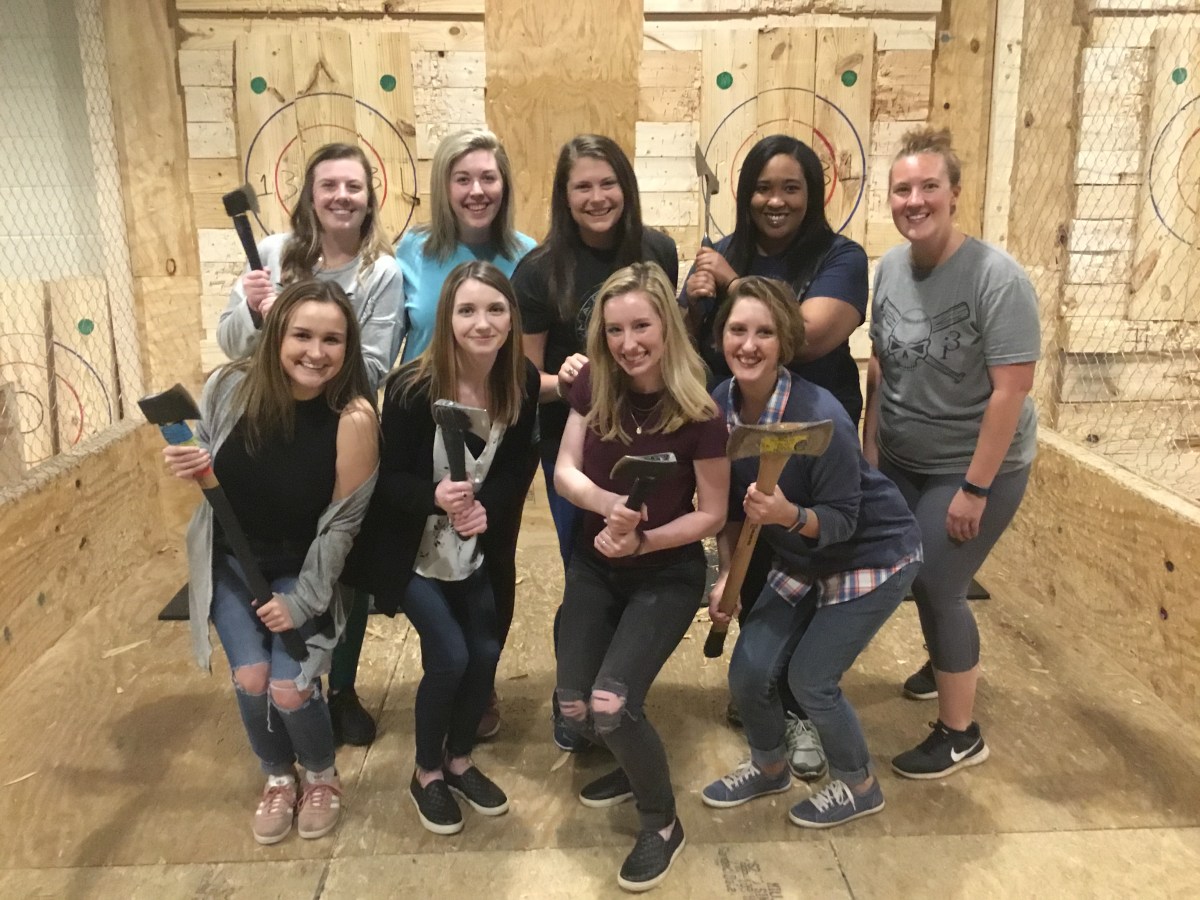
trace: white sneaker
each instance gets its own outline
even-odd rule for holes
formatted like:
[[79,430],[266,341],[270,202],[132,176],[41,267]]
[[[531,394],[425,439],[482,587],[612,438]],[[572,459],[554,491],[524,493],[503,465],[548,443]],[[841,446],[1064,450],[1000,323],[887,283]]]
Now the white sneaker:
[[789,766],[795,777],[807,782],[817,781],[827,772],[827,761],[817,732],[811,721],[799,717],[789,712],[787,718],[785,741],[787,747]]

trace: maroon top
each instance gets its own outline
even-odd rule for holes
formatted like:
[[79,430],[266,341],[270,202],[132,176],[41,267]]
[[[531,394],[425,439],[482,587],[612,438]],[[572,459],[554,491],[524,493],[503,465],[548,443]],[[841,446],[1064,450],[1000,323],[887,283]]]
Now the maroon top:
[[[725,457],[728,433],[722,418],[718,414],[708,421],[687,423],[672,433],[636,433],[637,425],[652,426],[656,423],[656,406],[663,394],[631,394],[631,410],[627,410],[622,425],[632,440],[628,446],[617,440],[605,441],[590,427],[585,430],[582,472],[602,489],[625,495],[632,489],[632,482],[614,481],[610,476],[611,469],[623,456],[673,452],[680,464],[673,475],[656,481],[645,500],[649,519],[639,527],[643,530],[653,529],[693,511],[696,485],[693,461]],[[682,559],[700,543],[646,553],[640,556],[609,559],[594,551],[594,539],[604,527],[604,517],[585,510],[575,547],[611,565],[622,567],[658,567]],[[590,364],[584,366],[571,387],[568,400],[572,409],[586,416],[591,407]]]

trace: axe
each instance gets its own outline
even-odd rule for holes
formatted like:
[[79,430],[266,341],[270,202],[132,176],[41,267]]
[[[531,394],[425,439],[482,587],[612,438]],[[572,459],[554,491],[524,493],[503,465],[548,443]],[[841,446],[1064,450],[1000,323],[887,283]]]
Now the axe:
[[626,502],[626,508],[633,510],[640,510],[655,482],[676,472],[680,466],[673,452],[667,452],[641,456],[624,455],[612,468],[610,476],[613,480],[633,478],[633,484]]
[[[210,466],[196,478],[218,521],[245,575],[247,584],[259,604],[272,600],[273,593],[256,560],[229,500]],[[168,444],[179,446],[199,446],[186,420],[198,420],[201,416],[193,398],[181,384],[175,384],[170,390],[140,398],[138,405],[149,422],[158,426]],[[287,652],[295,660],[302,661],[308,658],[307,646],[301,635],[295,629],[279,633]]]
[[710,218],[710,207],[711,197],[719,193],[719,182],[716,175],[708,164],[698,141],[695,146],[695,158],[696,174],[701,180],[701,186],[704,203],[703,235],[701,245],[703,247],[709,248],[713,246],[708,233]]
[[231,217],[251,270],[259,270],[263,268],[248,217],[249,212],[259,213],[258,200],[253,188],[247,183],[232,191],[223,195],[222,200],[226,213]]
[[433,420],[441,428],[443,443],[450,471],[451,481],[467,481],[465,458],[465,434],[471,430],[478,434],[487,434],[490,429],[490,418],[486,410],[467,406],[448,400],[436,400],[433,406]]
[[[742,425],[734,428],[727,443],[727,454],[731,460],[759,456],[759,465],[756,481],[757,491],[768,494],[774,491],[779,477],[787,461],[794,456],[820,456],[828,448],[833,432],[832,420],[823,420],[815,422],[762,425]],[[731,613],[736,606],[761,527],[747,520],[743,524],[734,549],[719,607],[722,612]],[[721,656],[728,627],[713,622],[703,648],[704,657],[717,658]]]

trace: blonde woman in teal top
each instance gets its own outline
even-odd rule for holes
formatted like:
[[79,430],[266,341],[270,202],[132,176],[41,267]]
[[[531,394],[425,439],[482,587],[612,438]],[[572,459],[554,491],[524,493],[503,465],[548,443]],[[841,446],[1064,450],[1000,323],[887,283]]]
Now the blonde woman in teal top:
[[514,229],[511,168],[506,152],[494,134],[486,129],[470,129],[448,135],[440,142],[433,159],[430,185],[432,222],[405,233],[395,252],[403,275],[408,332],[401,362],[408,362],[422,353],[430,342],[439,295],[448,273],[461,263],[476,260],[489,261],[509,277],[518,263],[537,242]]

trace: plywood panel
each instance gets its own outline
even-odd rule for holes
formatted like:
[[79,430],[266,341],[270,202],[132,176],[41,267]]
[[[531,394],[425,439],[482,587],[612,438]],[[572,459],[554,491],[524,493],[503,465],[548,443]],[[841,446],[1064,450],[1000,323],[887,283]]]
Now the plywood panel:
[[711,220],[707,228],[712,241],[732,232],[735,221],[735,193],[740,160],[753,141],[759,122],[754,101],[759,92],[757,70],[759,59],[757,30],[743,28],[718,28],[704,33],[703,39],[699,141],[708,163],[719,179],[720,191],[711,201]]
[[826,212],[832,228],[861,243],[865,241],[866,228],[865,199],[867,159],[870,153],[872,90],[874,79],[874,35],[870,29],[825,29],[818,32],[815,86],[818,101],[814,106],[815,147],[826,144],[821,135],[832,141],[834,152],[827,174]]
[[294,101],[296,79],[293,67],[293,43],[268,30],[257,30],[237,37],[234,52],[236,79],[234,94],[237,113],[238,155],[259,198],[261,224],[268,234],[289,230],[288,219],[303,182],[304,157],[301,150],[291,151],[297,135],[298,121]]
[[1200,30],[1180,30],[1165,28],[1155,31],[1155,48],[1148,79],[1150,87],[1149,119],[1146,133],[1148,153],[1146,183],[1142,192],[1134,266],[1142,274],[1128,308],[1131,319],[1200,321],[1200,306],[1191,301],[1186,285],[1195,284],[1200,267],[1200,145],[1194,138],[1200,129],[1200,108],[1188,79],[1179,79],[1178,72],[1194,71],[1200,61]]
[[[552,0],[493,0],[485,20],[487,40],[487,122],[504,143],[514,167],[517,227],[529,234],[542,235],[555,162],[561,145],[579,132],[608,134],[633,159],[638,103],[638,78],[642,40],[642,0],[598,0],[585,4],[567,4]],[[579,53],[579,48],[598,48],[593,52]]]
[[53,281],[46,284],[49,321],[54,340],[53,353],[57,401],[57,425],[62,449],[74,446],[117,421],[119,400],[113,349],[114,337],[107,284],[100,278],[76,278]]
[[48,459],[59,451],[54,380],[50,350],[52,338],[48,330],[44,283],[35,281],[0,281],[0,382],[11,384],[15,393],[17,420],[24,465],[30,467]]

